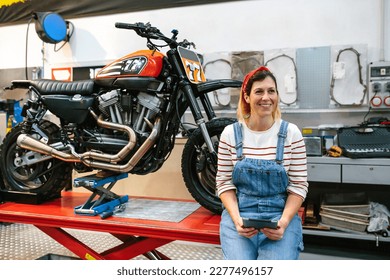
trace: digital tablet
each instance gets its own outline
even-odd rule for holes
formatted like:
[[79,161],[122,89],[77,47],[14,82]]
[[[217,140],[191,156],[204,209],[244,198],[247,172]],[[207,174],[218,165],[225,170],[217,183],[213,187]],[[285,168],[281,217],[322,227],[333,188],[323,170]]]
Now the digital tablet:
[[268,228],[276,229],[278,226],[278,222],[276,221],[269,220],[255,219],[247,218],[243,218],[244,227],[252,227],[257,229]]

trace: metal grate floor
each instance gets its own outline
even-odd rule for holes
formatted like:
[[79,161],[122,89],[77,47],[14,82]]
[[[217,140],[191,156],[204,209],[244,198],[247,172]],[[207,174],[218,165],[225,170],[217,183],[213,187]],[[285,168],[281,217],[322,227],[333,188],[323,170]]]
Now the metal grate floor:
[[[66,248],[32,225],[13,223],[0,223],[0,260],[25,260],[48,259],[73,259],[78,257]],[[173,260],[223,260],[223,255],[219,245],[177,241],[173,242],[158,248],[159,251]],[[328,260],[351,259],[390,259],[388,254],[381,254],[369,252],[352,253],[338,249],[332,251],[329,244],[326,246],[309,246],[306,243],[305,251],[300,254],[300,260]],[[83,242],[94,250],[100,253],[122,243],[113,236],[107,233],[72,229],[65,229],[67,232]],[[148,259],[143,256],[139,256],[133,259],[140,260]]]
[[[32,225],[14,223],[16,224],[0,223],[0,260],[33,260],[41,258],[48,255],[54,255],[72,258],[78,258],[72,252]],[[171,243],[158,248],[159,251],[172,259],[181,260],[219,260],[223,258],[220,246],[216,245],[176,241]],[[68,229],[64,229],[70,234],[74,236],[99,253],[118,245],[122,243],[113,236],[107,233],[91,231]],[[147,259],[143,255],[134,259]]]

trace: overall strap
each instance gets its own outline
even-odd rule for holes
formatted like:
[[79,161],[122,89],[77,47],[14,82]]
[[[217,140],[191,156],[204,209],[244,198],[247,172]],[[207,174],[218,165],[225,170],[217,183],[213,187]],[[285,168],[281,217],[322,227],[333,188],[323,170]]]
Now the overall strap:
[[276,163],[281,164],[283,163],[284,151],[284,144],[287,134],[287,128],[289,123],[285,121],[282,120],[281,122],[280,129],[278,134],[278,138],[276,154]]
[[243,144],[242,139],[243,141],[242,132],[242,127],[241,123],[237,122],[236,121],[233,125],[234,129],[235,140],[236,146],[235,144],[237,158],[238,160],[242,160],[244,158],[243,153]]

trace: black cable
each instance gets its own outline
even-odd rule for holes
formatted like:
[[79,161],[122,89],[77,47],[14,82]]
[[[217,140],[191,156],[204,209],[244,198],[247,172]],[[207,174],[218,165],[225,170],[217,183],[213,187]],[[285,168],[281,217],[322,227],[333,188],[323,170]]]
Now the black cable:
[[363,123],[360,125],[364,125],[367,124],[367,120],[366,119],[368,115],[369,115],[371,110],[371,106],[369,106],[369,108],[367,112],[363,118]]
[[73,34],[74,30],[74,26],[72,22],[66,21],[67,25],[67,29],[70,25],[72,28],[70,29],[69,27],[69,32],[66,36],[66,38],[62,45],[57,49],[56,48],[57,44],[54,45],[54,52],[57,52],[63,48],[66,44],[67,43],[68,43]]
[[25,75],[27,81],[28,79],[28,64],[27,66],[28,60],[28,42],[29,28],[30,24],[34,17],[32,16],[28,22],[27,24],[26,39],[26,43],[25,47],[26,45],[25,54]]
[[[369,114],[370,114],[372,107],[370,106],[368,106],[368,110],[364,117],[363,116],[363,121],[362,125],[363,125],[367,124],[367,120],[366,119]],[[377,94],[378,93],[377,91],[373,94],[375,95],[371,98],[374,98]]]

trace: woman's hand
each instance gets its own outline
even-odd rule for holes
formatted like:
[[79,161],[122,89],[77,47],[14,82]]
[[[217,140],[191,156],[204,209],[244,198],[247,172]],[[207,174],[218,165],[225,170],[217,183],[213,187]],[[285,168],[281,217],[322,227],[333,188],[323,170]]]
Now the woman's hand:
[[259,232],[257,229],[253,228],[247,228],[243,226],[243,221],[241,217],[240,216],[237,222],[235,222],[235,224],[236,228],[239,235],[249,238],[253,237],[255,235]]
[[302,198],[299,196],[291,193],[288,196],[283,214],[278,222],[278,227],[277,229],[273,229],[265,228],[261,230],[262,233],[266,235],[269,239],[274,240],[279,240],[283,239],[283,237],[284,233],[290,222],[296,214],[301,206],[302,204]]
[[261,229],[260,231],[270,239],[273,240],[282,240],[286,227],[287,229],[288,223],[281,219],[281,220],[278,221],[278,226],[276,229],[266,228]]

